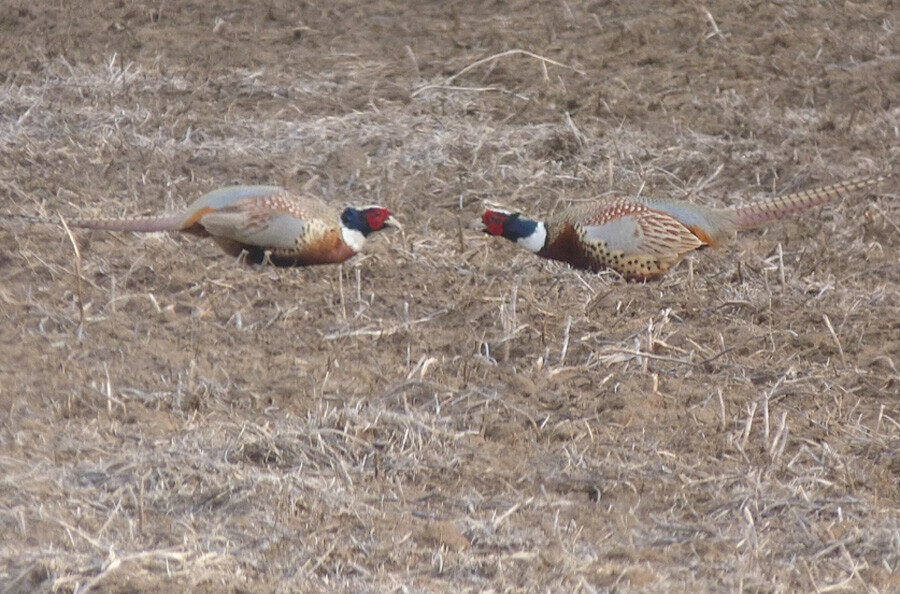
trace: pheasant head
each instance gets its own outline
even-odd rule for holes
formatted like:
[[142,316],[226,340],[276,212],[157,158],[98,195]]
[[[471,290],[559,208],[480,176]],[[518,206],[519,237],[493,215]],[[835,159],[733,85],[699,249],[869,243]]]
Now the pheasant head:
[[401,225],[391,215],[387,209],[379,206],[367,206],[359,208],[347,207],[341,215],[341,236],[345,243],[355,251],[360,251],[367,237],[372,233],[390,226],[401,230]]
[[545,246],[547,238],[547,231],[545,223],[524,218],[520,213],[510,213],[498,210],[486,210],[482,216],[483,232],[490,235],[501,236],[535,253],[541,251]]

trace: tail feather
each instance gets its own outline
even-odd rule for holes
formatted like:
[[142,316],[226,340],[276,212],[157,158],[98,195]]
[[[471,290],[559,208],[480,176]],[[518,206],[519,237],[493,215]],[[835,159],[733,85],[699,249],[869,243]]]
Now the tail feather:
[[[144,216],[128,218],[113,218],[79,219],[67,220],[66,222],[69,227],[81,228],[95,230],[103,230],[125,232],[155,232],[180,230],[183,214],[171,214],[173,215],[149,216]],[[57,219],[18,214],[0,213],[0,219],[15,220],[35,224],[60,224]]]
[[32,224],[58,224],[58,221],[38,216],[9,213],[0,213],[0,221],[17,221]]
[[69,226],[87,229],[129,232],[156,232],[180,230],[183,214],[172,214],[170,215],[155,215],[124,218],[81,219],[68,222]]
[[757,203],[730,209],[734,215],[737,230],[749,229],[829,203],[839,198],[846,197],[860,190],[867,190],[887,179],[882,176],[868,178],[861,178],[814,189],[805,190]]

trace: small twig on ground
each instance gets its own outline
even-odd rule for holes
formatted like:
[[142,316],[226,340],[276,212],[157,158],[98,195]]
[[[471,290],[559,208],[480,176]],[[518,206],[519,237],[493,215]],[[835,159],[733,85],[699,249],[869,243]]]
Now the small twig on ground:
[[542,65],[546,73],[546,65],[549,64],[570,70],[584,76],[587,72],[526,50],[516,49],[512,49],[492,55],[476,61],[444,80],[443,84],[439,85],[427,85],[418,89],[411,94],[412,98],[427,89],[434,88],[465,90],[473,90],[486,91],[501,90],[492,87],[475,89],[462,87],[449,87],[452,82],[467,72],[481,65],[506,57],[513,55],[524,55],[541,61]]
[[499,516],[493,521],[493,529],[497,530],[501,524],[521,507],[524,505],[529,505],[533,501],[534,497],[529,497],[526,501],[522,502],[518,502],[514,504],[511,508]]
[[779,242],[777,246],[778,263],[780,276],[781,288],[781,293],[785,295],[786,289],[786,277],[784,267],[783,251],[782,244]]
[[340,300],[342,318],[347,319],[345,300],[344,292],[343,287],[343,264],[338,265],[339,288]]
[[412,98],[427,90],[433,89],[457,91],[478,92],[498,92],[510,95],[518,99],[525,101],[530,101],[529,97],[524,95],[496,87],[467,87],[436,84],[430,84],[419,88],[411,94]]
[[81,258],[79,249],[75,238],[64,217],[59,215],[60,222],[66,232],[72,246],[75,258],[75,266],[77,286],[77,292],[79,312],[79,319],[78,336],[80,338],[84,328],[85,314],[84,309],[83,286],[83,280]]
[[725,39],[724,38],[713,16],[709,10],[704,8],[703,10],[712,28],[712,32],[706,35],[705,39],[709,39],[716,36],[720,37],[721,39]]
[[755,414],[758,406],[758,401],[753,401],[749,406],[742,437],[740,443],[742,450],[746,448],[752,428]]
[[822,313],[822,316],[825,323],[838,350],[841,361],[842,366],[846,368],[846,361],[844,352],[842,346],[838,337],[833,327],[827,314]]
[[559,364],[563,365],[565,361],[568,349],[570,334],[570,330],[572,322],[572,316],[568,316],[566,326],[564,331],[563,344],[561,349],[560,360]]
[[720,427],[723,432],[727,429],[726,414],[726,410],[723,397],[722,390],[723,389],[719,388],[717,390],[718,399],[720,410],[720,417],[721,423]]
[[448,85],[454,80],[470,70],[486,63],[508,56],[520,54],[539,60],[546,64],[550,64],[573,71],[581,75],[585,75],[584,71],[578,69],[534,53],[526,50],[517,49],[513,49],[507,51],[492,55],[472,63],[448,78],[444,81],[444,85]]
[[585,139],[585,135],[578,129],[571,117],[570,113],[567,111],[565,114],[566,124],[570,129],[580,149],[584,147],[586,143]]

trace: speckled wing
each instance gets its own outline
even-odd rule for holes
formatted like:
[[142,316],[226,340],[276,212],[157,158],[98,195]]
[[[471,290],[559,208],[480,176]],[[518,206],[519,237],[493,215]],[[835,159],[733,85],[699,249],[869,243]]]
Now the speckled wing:
[[578,207],[563,213],[557,218],[573,225],[585,242],[602,243],[609,252],[630,255],[642,255],[655,257],[664,262],[674,262],[683,254],[704,245],[690,230],[666,213],[654,210],[641,203],[621,198],[603,200],[601,204]]
[[712,208],[679,200],[648,197],[643,197],[634,199],[650,209],[662,212],[672,217],[697,236],[704,243],[714,247],[719,245],[737,230],[736,217],[735,212],[729,209],[720,209]]
[[205,213],[197,222],[214,237],[223,237],[243,244],[255,246],[275,251],[291,251],[303,247],[304,243],[335,228],[338,220],[337,214],[321,203],[291,197],[282,192],[242,198],[214,211]]
[[184,231],[197,230],[197,224],[201,218],[208,214],[228,207],[243,200],[283,194],[283,190],[276,186],[230,186],[212,191],[200,197],[188,206],[179,224],[179,228]]
[[277,186],[258,185],[260,186],[231,186],[218,189],[203,195],[188,206],[186,212],[193,213],[202,210],[217,210],[225,208],[241,200],[249,198],[260,198],[268,196],[282,195],[285,193],[283,189]]

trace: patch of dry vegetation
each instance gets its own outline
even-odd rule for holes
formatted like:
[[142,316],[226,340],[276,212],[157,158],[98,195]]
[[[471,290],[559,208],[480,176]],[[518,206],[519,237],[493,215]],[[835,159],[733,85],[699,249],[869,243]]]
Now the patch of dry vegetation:
[[470,6],[270,2],[264,15],[238,4],[185,8],[92,0],[68,11],[57,3],[12,3],[1,10],[0,61],[0,206],[7,212],[73,217],[176,210],[207,190],[232,183],[278,183],[341,203],[387,203],[403,223],[407,234],[374,237],[365,253],[342,267],[253,271],[194,238],[75,232],[81,268],[62,229],[2,224],[0,236],[0,533],[0,591],[195,591],[892,591],[900,581],[900,407],[900,210],[895,178],[871,199],[849,201],[741,236],[724,250],[696,254],[657,284],[626,284],[611,274],[583,274],[479,236],[467,227],[487,202],[543,213],[608,192],[655,193],[727,205],[897,167],[900,42],[889,3],[647,5],[589,4]]

